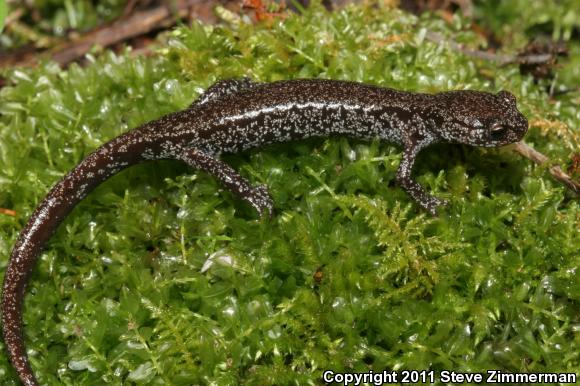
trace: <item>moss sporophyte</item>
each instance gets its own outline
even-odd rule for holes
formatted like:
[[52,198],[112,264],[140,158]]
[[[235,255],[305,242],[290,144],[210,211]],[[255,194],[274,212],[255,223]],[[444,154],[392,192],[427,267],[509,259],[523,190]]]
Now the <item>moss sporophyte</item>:
[[[518,140],[526,129],[514,103],[531,120],[561,121],[566,128],[580,126],[573,94],[548,105],[542,86],[519,74],[517,68],[478,61],[424,40],[425,27],[476,46],[480,39],[458,18],[449,25],[434,17],[416,17],[380,4],[376,7],[350,7],[328,14],[319,6],[270,25],[209,26],[198,24],[173,30],[160,54],[147,58],[106,53],[84,68],[74,65],[64,71],[47,62],[36,69],[12,70],[10,85],[0,91],[1,206],[14,209],[19,216],[0,216],[0,248],[6,258],[17,241],[6,278],[4,325],[13,354],[23,350],[20,335],[21,290],[39,254],[38,267],[31,275],[24,306],[25,335],[32,368],[43,384],[156,383],[197,384],[209,381],[221,384],[304,384],[320,380],[324,368],[342,373],[384,369],[462,369],[480,372],[499,368],[514,372],[577,372],[578,280],[578,204],[533,167],[509,151],[436,144],[420,152],[414,170],[417,182],[409,176],[416,152],[433,141],[499,145]],[[532,126],[526,138],[554,158],[565,159],[576,143],[576,130],[542,131]],[[79,203],[71,216],[64,217],[100,181],[139,160],[164,157],[178,159],[143,163],[120,172]],[[80,167],[67,174],[33,213],[40,196],[80,161]],[[319,136],[323,137],[240,152],[266,143]],[[347,79],[358,83],[319,81],[275,82],[291,78]],[[34,382],[24,358],[14,360],[28,383]],[[420,208],[432,211],[444,199],[450,203],[433,218]],[[251,206],[267,214],[274,205],[271,219],[258,219]],[[560,74],[565,80],[577,77],[574,65]],[[326,138],[336,132],[364,139]],[[18,242],[16,237],[30,213],[32,218]],[[62,224],[42,254],[41,248],[62,220]],[[1,372],[11,374],[6,356],[2,356]],[[524,22],[506,24],[510,29],[527,28]],[[409,193],[390,183],[399,180]],[[186,163],[210,173],[192,171]],[[486,92],[444,92],[470,89]]]

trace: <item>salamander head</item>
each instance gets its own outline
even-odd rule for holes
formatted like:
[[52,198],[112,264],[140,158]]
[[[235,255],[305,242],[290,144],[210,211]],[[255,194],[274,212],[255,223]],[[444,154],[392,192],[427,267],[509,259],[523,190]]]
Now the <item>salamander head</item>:
[[435,128],[438,135],[446,141],[486,147],[496,147],[520,141],[528,130],[528,121],[517,109],[515,96],[507,91],[501,91],[495,94],[485,92],[467,91],[455,91],[440,93],[435,96],[436,102],[435,110],[439,112],[441,119],[436,123],[439,127]]

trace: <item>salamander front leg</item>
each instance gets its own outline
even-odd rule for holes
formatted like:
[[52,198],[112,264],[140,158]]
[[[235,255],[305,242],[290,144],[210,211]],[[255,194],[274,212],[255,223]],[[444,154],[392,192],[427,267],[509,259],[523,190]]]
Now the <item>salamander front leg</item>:
[[419,204],[432,215],[437,216],[437,207],[448,204],[446,200],[442,200],[427,193],[421,185],[411,178],[412,169],[419,151],[418,147],[409,146],[405,148],[401,162],[397,171],[396,178],[397,183]]
[[253,82],[250,78],[244,77],[237,79],[230,79],[218,81],[207,89],[190,105],[190,108],[198,106],[210,101],[218,99],[223,96],[232,94],[253,87],[259,83]]
[[248,181],[238,174],[235,170],[225,163],[206,154],[196,149],[192,149],[181,154],[178,158],[194,168],[202,169],[216,178],[230,191],[253,206],[262,218],[267,212],[270,218],[273,213],[273,202],[269,193],[265,185],[252,186]]

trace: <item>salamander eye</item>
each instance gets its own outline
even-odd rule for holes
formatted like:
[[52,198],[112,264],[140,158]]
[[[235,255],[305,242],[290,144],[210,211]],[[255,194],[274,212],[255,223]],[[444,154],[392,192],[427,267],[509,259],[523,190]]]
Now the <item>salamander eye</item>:
[[492,140],[499,140],[503,138],[507,130],[507,128],[500,123],[497,122],[493,124],[492,125],[490,129],[490,135]]

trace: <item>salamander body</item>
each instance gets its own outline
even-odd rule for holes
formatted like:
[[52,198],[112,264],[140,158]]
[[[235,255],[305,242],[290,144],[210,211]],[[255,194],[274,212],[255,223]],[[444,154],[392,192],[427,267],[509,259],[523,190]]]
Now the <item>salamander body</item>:
[[75,205],[100,183],[121,170],[142,161],[164,159],[176,159],[213,175],[228,189],[251,204],[261,215],[272,213],[273,203],[265,186],[253,186],[229,166],[218,159],[221,153],[235,153],[279,142],[295,141],[311,137],[326,137],[339,135],[363,139],[377,138],[403,146],[402,159],[395,179],[418,204],[432,214],[445,202],[429,194],[410,176],[417,154],[431,143],[444,142],[490,147],[500,146],[519,141],[527,131],[528,121],[517,109],[515,97],[505,90],[495,94],[476,91],[454,91],[435,94],[412,93],[351,82],[326,80],[297,80],[268,83],[256,83],[244,78],[217,82],[186,109],[147,123],[104,144],[88,156],[52,188],[33,213],[14,246],[4,279],[2,302],[3,335],[11,361],[24,385],[38,385],[30,367],[23,342],[22,309],[27,281],[45,244]]

